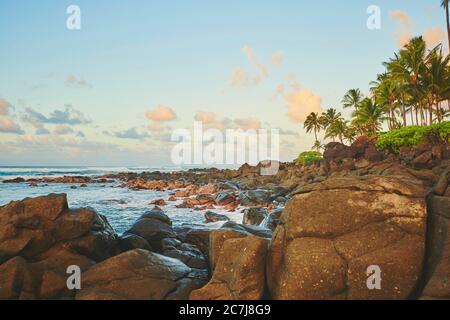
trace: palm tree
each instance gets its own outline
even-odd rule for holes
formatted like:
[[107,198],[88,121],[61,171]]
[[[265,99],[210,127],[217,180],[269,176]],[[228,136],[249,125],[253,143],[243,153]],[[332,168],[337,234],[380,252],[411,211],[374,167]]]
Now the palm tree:
[[450,46],[450,24],[449,7],[449,0],[442,0],[441,2],[441,6],[445,9],[446,13],[447,33],[448,35],[449,48]]
[[412,108],[415,112],[416,118],[416,124],[419,125],[419,114],[423,125],[425,117],[423,106],[423,94],[421,81],[425,66],[424,60],[426,51],[426,44],[421,36],[412,39],[391,61],[385,64],[393,77],[405,84],[404,89],[412,99]]
[[314,132],[315,140],[316,141],[318,141],[317,134],[320,130],[321,130],[322,126],[319,115],[320,114],[316,113],[312,112],[312,113],[308,115],[304,123],[304,129],[305,127],[307,133],[309,133],[312,131]]
[[339,119],[335,121],[327,128],[325,138],[333,138],[337,137],[341,143],[344,143],[343,140],[347,133],[348,128],[347,124],[349,122],[342,119]]
[[348,108],[353,107],[354,109],[358,109],[358,107],[363,98],[363,96],[360,91],[359,89],[350,89],[344,96],[342,100],[342,105],[343,103],[344,108]]
[[361,103],[360,106],[356,112],[352,124],[363,129],[369,136],[376,136],[378,131],[381,129],[383,121],[385,120],[383,108],[379,106],[376,102],[369,98],[365,98]]
[[342,119],[342,114],[335,109],[333,108],[328,108],[322,115],[319,120],[320,120],[321,123],[323,128],[325,128],[325,129],[332,125],[333,123],[341,119]]
[[316,140],[312,148],[312,149],[318,151],[316,152],[320,152],[323,147],[320,141]]

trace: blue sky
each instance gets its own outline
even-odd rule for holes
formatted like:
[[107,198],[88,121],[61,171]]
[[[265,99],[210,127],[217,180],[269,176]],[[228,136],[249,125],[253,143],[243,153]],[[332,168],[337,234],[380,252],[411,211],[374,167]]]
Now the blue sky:
[[[168,164],[170,148],[166,138],[174,128],[190,127],[196,115],[210,122],[211,126],[274,127],[289,132],[282,137],[283,160],[289,160],[301,151],[309,149],[314,139],[302,130],[301,115],[318,104],[322,110],[331,107],[341,110],[340,101],[345,91],[356,86],[367,92],[368,84],[382,69],[381,63],[398,49],[397,37],[402,34],[427,34],[432,43],[441,40],[445,21],[438,1],[387,0],[311,1],[142,1],[97,0],[93,1],[20,1],[0,0],[0,39],[3,44],[0,53],[0,105],[5,105],[9,111],[0,115],[0,165],[145,165]],[[66,28],[66,8],[73,3],[81,8],[81,30],[71,31]],[[366,8],[373,4],[380,6],[382,29],[375,31],[368,30]],[[232,75],[235,70],[236,83],[232,86]]]

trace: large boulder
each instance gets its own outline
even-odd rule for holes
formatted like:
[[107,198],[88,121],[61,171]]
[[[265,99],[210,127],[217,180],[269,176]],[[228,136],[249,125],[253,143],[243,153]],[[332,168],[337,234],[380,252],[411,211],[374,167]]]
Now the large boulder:
[[117,236],[105,217],[98,214],[91,208],[72,210],[68,209],[66,194],[53,195],[34,198],[30,198],[20,201],[14,201],[0,208],[0,263],[14,256],[19,255],[27,259],[32,259],[39,256],[56,244],[64,242],[73,250],[97,260],[102,260],[114,254],[116,250]]
[[125,232],[125,235],[132,234],[136,235],[144,239],[149,243],[150,247],[159,252],[161,251],[162,247],[162,240],[165,238],[175,238],[176,236],[171,226],[166,219],[161,219],[159,214],[157,215],[152,214],[150,217],[143,217],[136,221],[133,225],[129,230]]
[[[418,180],[406,180],[401,177],[366,176],[359,178],[331,178],[322,183],[311,184],[299,190],[292,200],[288,203],[281,217],[281,223],[275,231],[267,261],[267,276],[270,293],[274,299],[406,299],[412,294],[421,275],[424,256],[426,216],[427,208],[425,199],[426,191]],[[380,290],[370,290],[367,284],[368,268],[375,265],[381,269],[382,284]]]
[[191,293],[190,299],[195,300],[257,300],[262,298],[265,286],[264,263],[266,256],[269,240],[253,236],[245,236],[247,237],[231,238],[225,241],[220,249],[219,257],[211,280],[206,286]]
[[153,300],[176,299],[187,299],[192,290],[199,288],[205,284],[207,280],[207,273],[192,269],[178,260],[140,249],[130,251],[126,252],[99,263],[82,274],[82,288],[77,294],[75,299],[82,300]]
[[27,199],[13,202],[0,208],[0,299],[65,299],[74,297],[75,292],[68,289],[66,284],[67,276],[67,268],[72,265],[77,265],[83,272],[95,264],[116,254],[119,250],[117,246],[118,238],[104,216],[99,215],[92,209],[68,209],[66,195],[62,194]]

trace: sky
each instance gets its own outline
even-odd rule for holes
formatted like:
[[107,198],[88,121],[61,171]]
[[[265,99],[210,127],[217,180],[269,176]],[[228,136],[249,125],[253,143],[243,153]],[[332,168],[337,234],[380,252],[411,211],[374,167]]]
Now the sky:
[[[231,129],[280,128],[281,161],[291,160],[301,152],[311,148],[314,138],[303,130],[303,122],[307,114],[333,108],[345,114],[340,102],[347,89],[358,88],[367,93],[369,84],[383,69],[382,64],[412,36],[423,35],[430,47],[446,40],[444,11],[439,7],[440,0],[381,0],[313,1],[295,0],[271,1],[252,0],[240,1],[173,0],[169,1],[120,0],[24,1],[0,0],[0,166],[45,165],[135,166],[171,164],[171,135],[175,129],[192,128],[194,120],[201,120],[206,128]],[[67,7],[77,5],[81,11],[81,30],[67,29]],[[373,31],[367,27],[367,7],[374,5],[380,8],[381,28]]]

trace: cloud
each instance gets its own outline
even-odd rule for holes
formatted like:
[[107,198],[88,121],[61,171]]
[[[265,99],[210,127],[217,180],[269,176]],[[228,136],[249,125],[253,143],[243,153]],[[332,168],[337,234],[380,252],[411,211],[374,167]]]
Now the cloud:
[[114,136],[118,138],[124,139],[141,140],[152,137],[147,133],[146,132],[140,133],[138,132],[136,127],[134,127],[124,131],[118,132],[113,133]]
[[195,114],[194,118],[196,121],[200,121],[205,128],[215,128],[220,130],[224,130],[232,124],[232,120],[228,118],[219,116],[219,115],[213,112],[203,111],[199,111]]
[[321,102],[321,98],[308,89],[303,89],[305,90],[301,90],[289,93],[285,97],[285,101],[287,105],[288,109],[288,117],[291,121],[299,123],[304,122],[309,114],[313,112],[322,113]]
[[254,72],[251,74],[245,71],[238,67],[235,67],[232,71],[231,78],[229,82],[232,87],[238,87],[248,85],[254,85],[259,83],[263,80],[268,77],[269,73],[268,68],[258,60],[257,56],[254,49],[248,46],[244,46],[241,50],[246,57]]
[[430,28],[424,31],[423,36],[423,38],[429,48],[432,48],[445,41],[446,33],[442,28],[438,27],[433,27],[435,28]]
[[35,133],[37,135],[45,135],[50,134],[50,131],[43,126],[39,127],[37,127]]
[[159,105],[157,108],[151,111],[146,112],[146,117],[150,120],[156,122],[168,122],[173,120],[177,118],[175,111],[171,108],[163,105]]
[[396,33],[397,45],[401,48],[405,46],[413,36],[412,27],[412,23],[411,19],[407,14],[406,12],[399,10],[394,10],[396,11],[391,11],[389,14],[390,18],[397,22],[399,26],[398,27],[396,31]]
[[283,63],[284,59],[284,54],[280,51],[273,53],[271,59],[272,64],[277,65],[279,65]]
[[49,116],[45,116],[45,115],[31,108],[26,108],[25,113],[22,117],[23,120],[32,124],[36,127],[41,127],[41,124],[56,124],[79,125],[88,124],[92,122],[86,118],[83,113],[77,110],[70,105],[66,105],[64,110],[55,110],[51,112]]
[[283,84],[279,84],[276,88],[274,93],[271,98],[271,100],[275,99],[284,94],[285,90],[285,85]]
[[0,116],[5,116],[9,114],[9,109],[11,106],[4,98],[0,97]]
[[244,130],[257,130],[261,128],[261,122],[259,119],[252,117],[248,117],[250,118],[236,118],[234,121],[234,122],[238,127]]
[[92,85],[90,84],[85,80],[77,77],[76,75],[71,74],[69,75],[68,75],[65,81],[65,85],[69,87],[90,88],[92,88]]
[[9,118],[2,118],[4,119],[0,119],[0,132],[7,133],[19,134],[20,135],[24,134],[24,132],[18,124],[13,121]]
[[70,126],[66,125],[58,125],[53,132],[56,135],[66,135],[74,133],[74,131]]
[[249,78],[248,76],[242,69],[238,68],[234,68],[232,71],[230,83],[231,86],[236,87],[247,85],[249,82]]

